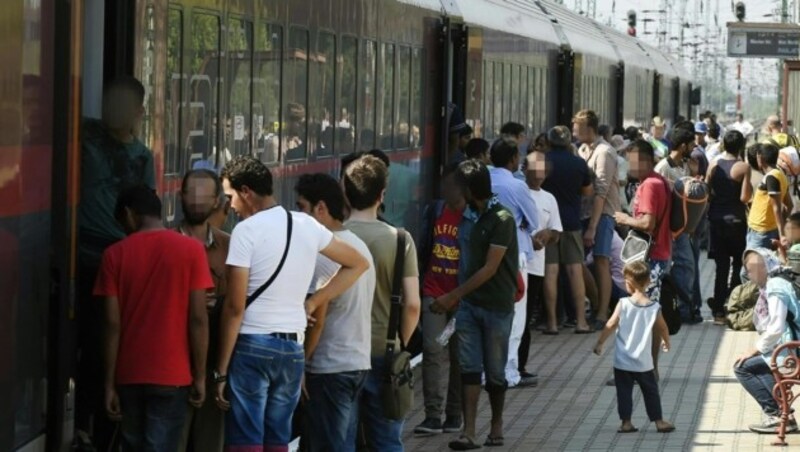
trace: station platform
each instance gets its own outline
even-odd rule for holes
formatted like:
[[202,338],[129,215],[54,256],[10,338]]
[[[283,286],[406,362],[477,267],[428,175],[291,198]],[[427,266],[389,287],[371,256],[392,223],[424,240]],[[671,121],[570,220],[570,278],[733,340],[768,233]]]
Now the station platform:
[[[733,374],[732,367],[737,356],[753,345],[756,336],[755,332],[738,332],[712,324],[710,311],[704,306],[703,316],[707,321],[696,325],[684,325],[672,339],[672,350],[660,357],[662,407],[665,417],[676,425],[676,431],[668,434],[657,433],[654,422],[649,424],[639,389],[634,389],[634,424],[641,431],[630,434],[618,434],[619,419],[617,413],[615,387],[605,386],[613,371],[613,337],[607,341],[603,357],[591,353],[598,335],[576,335],[569,329],[562,329],[558,337],[534,333],[528,370],[539,374],[539,385],[533,388],[510,389],[507,394],[505,412],[505,446],[482,449],[496,451],[706,451],[800,450],[800,435],[787,435],[788,448],[770,446],[776,435],[757,435],[747,429],[748,424],[760,422],[761,416],[758,406],[741,387]],[[428,437],[413,435],[413,428],[424,419],[421,374],[418,380],[415,408],[406,424],[403,440],[408,451],[431,451],[448,450],[447,443],[460,434],[442,434]],[[490,412],[488,398],[483,391],[479,408],[478,439],[482,444],[489,430]],[[703,258],[701,262],[701,284],[704,301],[713,291],[714,263]]]

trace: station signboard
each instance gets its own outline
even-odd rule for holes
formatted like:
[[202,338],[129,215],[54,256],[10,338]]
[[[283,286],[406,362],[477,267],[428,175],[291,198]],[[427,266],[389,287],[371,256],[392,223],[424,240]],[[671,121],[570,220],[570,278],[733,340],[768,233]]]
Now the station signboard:
[[795,59],[800,57],[800,25],[793,24],[732,22],[727,24],[728,32],[728,56],[739,58],[772,58]]

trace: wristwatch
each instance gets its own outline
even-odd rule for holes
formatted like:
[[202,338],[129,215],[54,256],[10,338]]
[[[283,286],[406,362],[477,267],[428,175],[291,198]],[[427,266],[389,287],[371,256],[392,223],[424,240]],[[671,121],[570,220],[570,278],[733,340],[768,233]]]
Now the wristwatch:
[[220,374],[219,372],[215,370],[212,374],[212,377],[215,384],[227,382],[227,375]]

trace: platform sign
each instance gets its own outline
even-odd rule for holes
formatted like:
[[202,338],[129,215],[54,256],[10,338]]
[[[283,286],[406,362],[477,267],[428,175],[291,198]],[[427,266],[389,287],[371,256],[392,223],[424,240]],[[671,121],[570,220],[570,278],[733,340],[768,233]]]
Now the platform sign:
[[774,58],[795,59],[800,57],[800,26],[793,24],[771,23],[755,23],[733,22],[727,24],[728,32],[728,56],[740,58]]

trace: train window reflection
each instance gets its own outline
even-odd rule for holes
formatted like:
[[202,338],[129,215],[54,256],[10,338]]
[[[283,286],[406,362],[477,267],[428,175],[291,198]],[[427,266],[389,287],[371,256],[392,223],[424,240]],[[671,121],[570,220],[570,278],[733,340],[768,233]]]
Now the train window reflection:
[[230,152],[225,147],[222,155],[217,156],[218,106],[218,83],[220,72],[220,19],[215,16],[204,14],[195,14],[192,18],[191,42],[192,56],[190,63],[190,69],[188,113],[188,140],[186,146],[191,163],[204,159],[215,165],[223,164],[230,159]]
[[363,74],[359,71],[360,83],[360,103],[359,118],[364,118],[358,123],[359,143],[361,149],[370,149],[375,147],[376,129],[376,113],[377,103],[376,88],[377,66],[377,42],[367,40],[364,42],[363,67]]
[[378,110],[379,116],[377,122],[379,129],[379,145],[381,149],[388,150],[393,149],[394,121],[393,115],[394,109],[394,83],[395,61],[395,48],[393,44],[387,44],[385,43],[381,45],[380,65],[380,72],[379,78],[381,87],[380,104]]
[[504,73],[503,84],[503,115],[501,123],[498,128],[502,126],[503,123],[513,120],[511,113],[512,95],[516,95],[516,93],[512,93],[511,73],[513,69],[512,65],[507,63],[503,65]]
[[493,119],[494,115],[493,110],[494,101],[493,72],[493,63],[484,60],[483,92],[484,96],[483,103],[483,113],[482,117],[484,122],[483,133],[484,138],[488,140],[494,137],[493,128]]
[[520,89],[520,66],[511,65],[511,82],[510,111],[510,115],[509,120],[522,123],[523,122],[520,116],[519,108],[520,100],[522,96]]
[[353,152],[355,143],[357,78],[356,69],[358,53],[358,41],[355,37],[344,36],[341,40],[341,44],[337,58],[338,71],[336,80],[337,86],[337,113],[335,127],[335,147],[340,156]]
[[286,107],[284,111],[284,121],[286,125],[285,140],[286,160],[299,160],[305,158],[308,150],[307,135],[308,75],[308,63],[309,41],[307,30],[298,28],[290,28],[288,52],[285,56],[286,83]]
[[424,109],[422,79],[422,50],[415,47],[412,51],[411,72],[412,70],[411,103],[410,138],[411,142],[410,147],[417,148],[422,145],[424,126]]
[[281,69],[283,50],[283,27],[276,25],[268,24],[257,28],[255,44],[256,54],[256,68],[253,84],[253,107],[255,136],[254,143],[256,157],[265,163],[273,163],[277,161],[280,154],[281,134]]
[[397,102],[395,146],[398,149],[408,149],[410,141],[410,129],[409,125],[410,117],[410,106],[411,94],[410,90],[411,78],[411,48],[402,46],[398,48],[398,73]]
[[502,126],[503,114],[503,67],[502,63],[496,62],[494,64],[494,104],[493,109],[494,115],[492,131],[492,137],[499,136],[499,130]]
[[183,95],[182,56],[181,51],[182,47],[183,14],[181,10],[170,9],[168,13],[166,56],[166,70],[167,76],[165,94],[165,124],[164,173],[169,174],[176,174],[181,172],[181,120],[181,106]]
[[317,52],[314,59],[315,69],[312,73],[313,90],[314,94],[310,99],[312,109],[311,126],[317,135],[316,142],[316,156],[329,156],[333,154],[334,148],[334,128],[332,123],[334,110],[335,80],[334,76],[335,68],[336,41],[333,34],[321,31],[318,36],[317,47]]
[[[249,154],[252,135],[251,113],[250,109],[251,97],[251,81],[252,41],[252,23],[236,19],[229,21],[228,34],[229,65],[228,86],[230,92],[228,96],[229,102],[228,113],[225,124],[225,141],[234,156]],[[222,167],[225,163],[221,157],[217,167]]]

